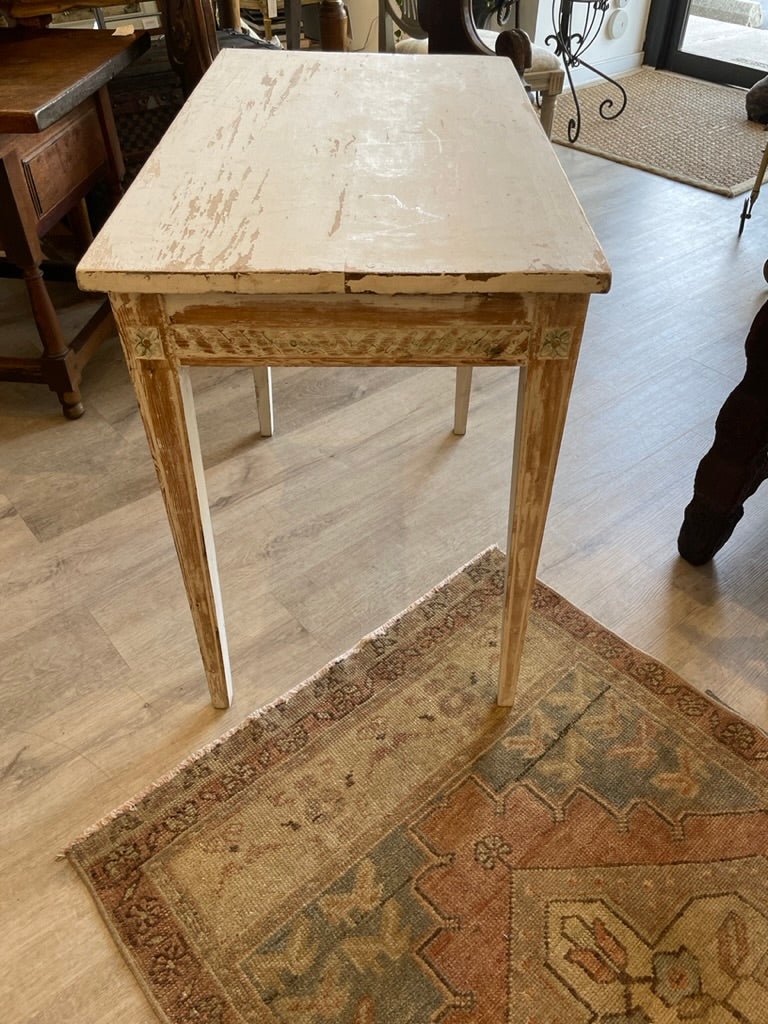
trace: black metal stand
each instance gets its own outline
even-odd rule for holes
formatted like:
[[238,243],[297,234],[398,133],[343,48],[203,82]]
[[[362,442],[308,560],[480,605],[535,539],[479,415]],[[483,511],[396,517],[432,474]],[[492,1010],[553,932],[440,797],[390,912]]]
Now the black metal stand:
[[506,28],[512,16],[514,10],[514,27],[519,29],[519,6],[520,0],[474,0],[472,8],[474,17],[479,28],[495,30]]
[[744,202],[740,220],[738,235],[740,238],[743,232],[746,220],[751,219],[753,207],[759,196],[768,168],[768,144],[766,144],[756,178],[750,196]]
[[[552,20],[555,31],[544,40],[546,44],[555,43],[555,54],[562,59],[575,107],[575,116],[568,119],[568,140],[573,143],[578,139],[581,129],[581,109],[570,69],[583,66],[617,89],[621,97],[618,108],[614,110],[615,101],[607,96],[599,105],[600,116],[606,120],[616,119],[624,110],[628,101],[626,91],[617,81],[585,60],[582,55],[596,40],[604,23],[611,0],[552,0]],[[581,13],[576,16],[574,8],[580,9]],[[581,23],[573,24],[580,19]]]

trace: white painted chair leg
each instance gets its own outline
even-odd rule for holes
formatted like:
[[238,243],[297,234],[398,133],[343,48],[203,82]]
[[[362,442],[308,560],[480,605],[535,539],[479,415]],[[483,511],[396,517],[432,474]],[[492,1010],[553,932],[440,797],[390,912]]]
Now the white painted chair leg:
[[542,93],[541,98],[541,102],[540,119],[545,132],[549,139],[552,135],[553,125],[557,96],[549,93]]
[[456,368],[455,408],[453,434],[461,436],[466,433],[473,370],[472,366],[461,366]]
[[525,83],[532,90],[539,93],[541,100],[540,119],[546,135],[551,138],[557,99],[563,92],[564,84],[564,73],[563,68],[537,71],[530,69],[525,74]]
[[256,366],[253,370],[254,383],[256,394],[260,433],[264,437],[272,437],[274,428],[272,394],[271,366]]

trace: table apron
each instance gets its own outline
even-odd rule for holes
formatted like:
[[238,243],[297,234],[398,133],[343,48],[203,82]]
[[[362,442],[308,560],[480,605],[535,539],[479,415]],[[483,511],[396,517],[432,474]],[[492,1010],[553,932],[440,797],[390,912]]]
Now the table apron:
[[578,327],[582,324],[586,297],[528,293],[507,295],[389,296],[340,294],[243,296],[239,295],[184,296],[111,295],[121,328],[121,337],[130,359],[164,359],[182,365],[523,365],[537,358],[568,358]]

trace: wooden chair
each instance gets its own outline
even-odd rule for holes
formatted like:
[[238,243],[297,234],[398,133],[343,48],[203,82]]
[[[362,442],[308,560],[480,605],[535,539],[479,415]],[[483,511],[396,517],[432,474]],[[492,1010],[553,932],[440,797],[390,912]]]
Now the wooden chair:
[[[511,44],[519,30],[490,31],[477,27],[473,14],[473,0],[379,0],[379,50],[389,52],[412,53],[474,53],[487,56],[512,56],[516,48]],[[541,97],[540,118],[545,132],[551,136],[557,98],[563,91],[564,75],[562,65],[553,52],[543,47],[531,46],[530,58],[521,69],[526,86]],[[394,34],[395,25],[405,37],[395,43]]]
[[[162,0],[162,20],[169,62],[180,78],[185,95],[189,95],[222,48],[272,48],[267,40],[258,40],[252,35],[240,29],[240,4],[231,0],[218,6],[218,14],[213,0]],[[291,18],[295,16],[296,0],[286,0],[286,12],[291,12]]]

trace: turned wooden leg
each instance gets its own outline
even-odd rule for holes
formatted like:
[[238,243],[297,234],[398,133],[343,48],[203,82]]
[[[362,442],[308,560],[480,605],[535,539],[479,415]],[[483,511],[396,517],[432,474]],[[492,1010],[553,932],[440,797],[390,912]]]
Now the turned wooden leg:
[[94,95],[103,138],[107,149],[108,165],[107,181],[113,205],[116,206],[123,194],[122,182],[125,175],[125,167],[113,114],[108,88],[104,86]]
[[693,499],[687,507],[678,539],[678,549],[681,556],[694,565],[707,563],[727,541],[744,513],[744,502],[768,476],[768,302],[756,316],[746,341],[746,371],[742,380],[731,393],[720,410],[716,421],[714,443],[699,464],[695,477]]
[[269,366],[258,366],[253,369],[254,386],[256,393],[260,433],[264,437],[272,437],[274,428],[271,369]]
[[61,403],[64,416],[70,419],[76,419],[83,415],[84,410],[79,389],[79,375],[75,374],[69,364],[69,348],[62,334],[59,320],[49,295],[39,266],[22,268],[33,315],[43,348],[41,364],[43,378],[56,393]]
[[66,418],[75,419],[84,414],[79,391],[79,371],[70,365],[69,348],[63,337],[59,320],[49,294],[40,268],[43,256],[36,227],[37,217],[33,208],[18,154],[13,149],[0,158],[0,232],[6,256],[22,270],[31,308],[43,350],[40,366],[40,376],[58,396]]
[[455,401],[453,433],[461,437],[466,433],[470,396],[471,392],[473,368],[469,366],[461,366],[456,369]]
[[81,199],[72,209],[68,215],[68,218],[71,229],[76,238],[81,251],[84,252],[93,241],[93,234],[87,207],[85,199]]

